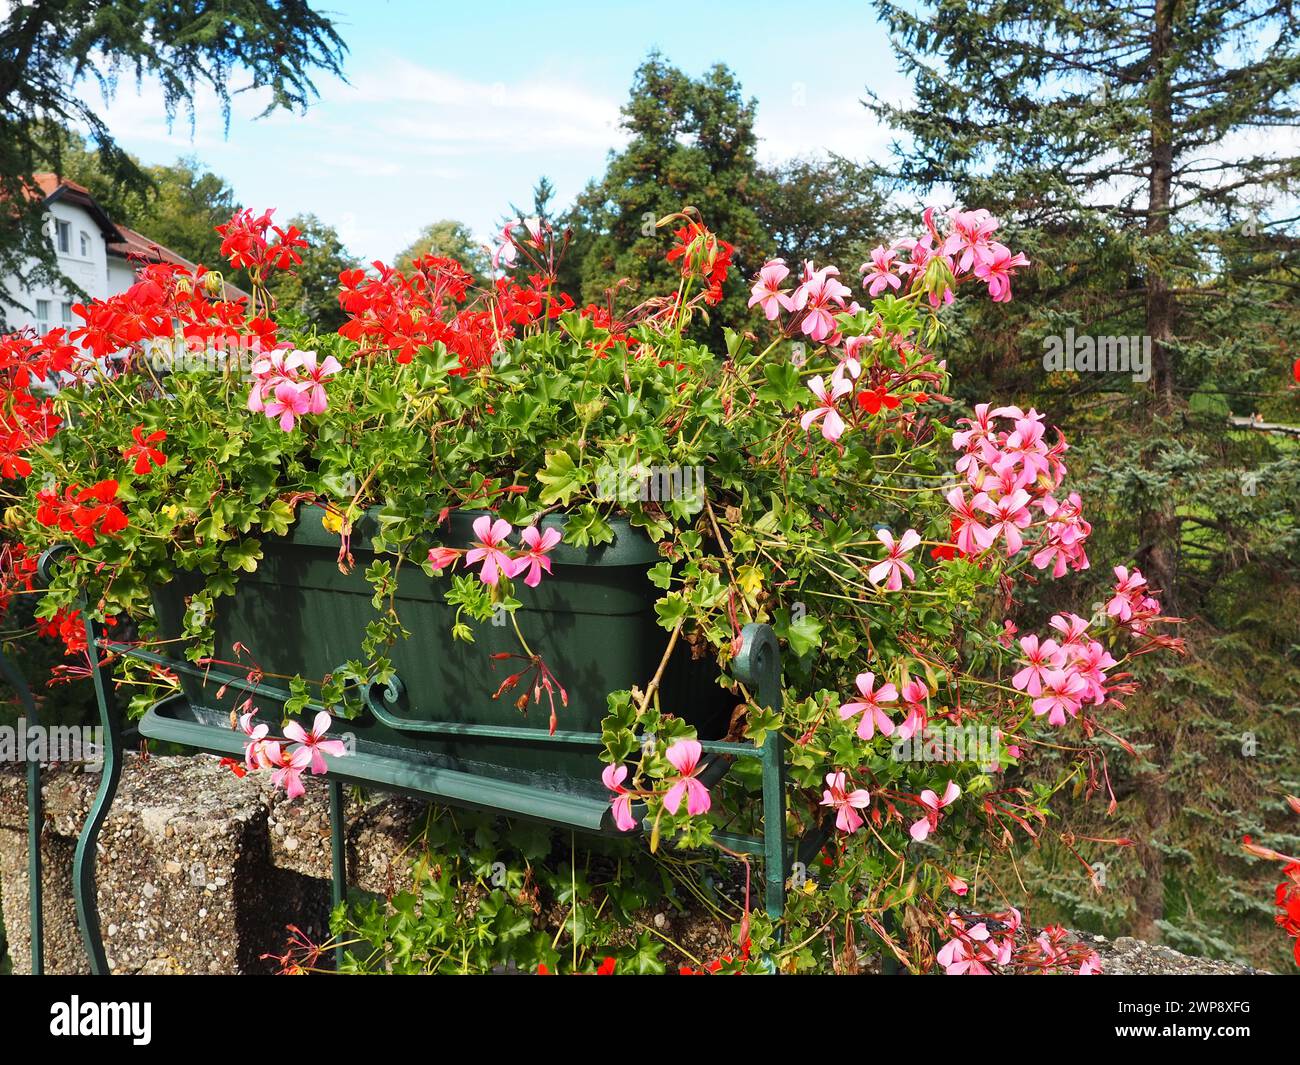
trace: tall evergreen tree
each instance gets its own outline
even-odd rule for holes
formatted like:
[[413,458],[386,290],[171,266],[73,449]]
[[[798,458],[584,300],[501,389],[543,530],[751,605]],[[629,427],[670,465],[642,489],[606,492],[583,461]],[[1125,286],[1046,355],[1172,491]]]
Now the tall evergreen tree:
[[[876,1],[915,92],[912,106],[873,100],[874,111],[903,134],[896,170],[906,184],[926,195],[949,188],[964,204],[994,209],[1039,267],[1018,288],[1017,313],[999,325],[974,308],[960,320],[965,376],[1002,397],[1028,392],[1083,445],[1075,461],[1088,467],[1111,551],[1129,549],[1171,611],[1188,617],[1189,661],[1165,672],[1153,695],[1131,705],[1121,727],[1142,755],[1115,783],[1138,844],[1135,861],[1113,860],[1105,901],[1051,888],[1073,916],[1218,954],[1245,950],[1238,926],[1268,913],[1266,880],[1257,881],[1258,904],[1241,890],[1240,835],[1289,830],[1275,812],[1282,787],[1296,787],[1295,693],[1299,658],[1300,456],[1288,437],[1229,427],[1228,415],[1262,412],[1297,421],[1294,394],[1285,392],[1300,324],[1294,292],[1300,279],[1300,244],[1292,197],[1300,163],[1285,135],[1296,124],[1300,62],[1296,9],[1286,0],[1221,3],[1192,0],[949,0],[916,8]],[[1150,379],[1045,367],[1045,340],[1076,335],[1149,338]]]
[[587,301],[605,303],[605,293],[626,277],[634,282],[631,293],[620,293],[618,304],[625,307],[653,293],[671,288],[678,268],[663,260],[668,247],[668,234],[654,228],[656,221],[689,205],[697,208],[708,227],[735,247],[733,275],[727,287],[721,317],[732,319],[743,313],[747,296],[743,278],[753,273],[773,244],[756,211],[760,189],[754,128],[756,101],[746,98],[732,73],[719,64],[696,80],[671,65],[655,52],[636,71],[629,101],[622,107],[623,126],[631,136],[626,148],[611,155],[604,176],[586,186],[568,220],[575,234],[560,286]]

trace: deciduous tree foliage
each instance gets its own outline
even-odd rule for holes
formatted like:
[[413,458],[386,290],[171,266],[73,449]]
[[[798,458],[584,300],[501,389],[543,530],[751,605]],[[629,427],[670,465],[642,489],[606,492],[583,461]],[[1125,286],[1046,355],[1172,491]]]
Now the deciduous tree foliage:
[[394,264],[399,270],[408,271],[414,259],[427,255],[452,258],[460,262],[479,282],[489,274],[490,264],[485,249],[464,223],[450,219],[442,219],[424,227],[414,241],[399,253]]
[[[0,275],[32,273],[33,278],[63,284],[43,229],[39,199],[29,177],[39,169],[63,170],[59,139],[46,136],[51,127],[87,129],[106,175],[143,193],[149,186],[148,176],[119,146],[102,118],[87,102],[83,90],[88,81],[111,93],[120,74],[156,80],[167,117],[194,107],[197,94],[211,90],[228,113],[231,92],[251,87],[269,93],[268,108],[303,108],[316,92],[310,77],[319,71],[338,75],[345,47],[330,20],[302,0],[227,0],[219,5],[190,0],[137,0],[128,4],[91,0],[34,0],[9,6],[0,27],[0,206]],[[0,292],[0,312],[15,305],[15,294]]]
[[[1090,479],[1109,501],[1107,558],[1125,546],[1173,609],[1190,619],[1188,662],[1162,668],[1163,682],[1133,704],[1125,735],[1140,751],[1139,761],[1109,760],[1109,782],[1121,800],[1119,819],[1100,820],[1082,805],[1072,814],[1082,835],[1136,838],[1133,850],[1088,851],[1109,873],[1099,896],[1077,882],[1074,854],[1048,854],[1044,891],[1078,923],[1171,940],[1194,951],[1280,961],[1268,920],[1271,872],[1261,870],[1255,895],[1240,882],[1253,874],[1238,847],[1242,834],[1294,831],[1282,815],[1281,786],[1295,789],[1300,577],[1300,453],[1288,437],[1229,427],[1227,415],[1261,412],[1293,425],[1299,420],[1289,371],[1300,326],[1295,297],[1300,261],[1293,190],[1300,163],[1285,134],[1296,123],[1300,66],[1296,10],[1285,0],[1212,5],[1176,0],[989,3],[963,0],[911,9],[881,0],[876,5],[915,89],[914,107],[873,100],[874,110],[905,136],[893,168],[906,187],[928,197],[941,187],[998,211],[1032,260],[1053,265],[1027,275],[1012,315],[996,320],[971,306],[956,330],[965,337],[953,361],[982,370],[980,395],[1031,396],[1075,439],[1089,440]],[[1119,373],[1046,371],[1044,341],[1078,335],[1150,338],[1150,382]]]

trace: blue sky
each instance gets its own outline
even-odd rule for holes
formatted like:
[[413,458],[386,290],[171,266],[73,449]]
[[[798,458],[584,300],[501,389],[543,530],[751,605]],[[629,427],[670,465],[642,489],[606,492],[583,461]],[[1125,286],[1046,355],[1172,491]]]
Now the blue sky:
[[[193,123],[182,114],[168,127],[154,86],[125,77],[103,112],[123,145],[151,164],[191,154],[230,182],[248,207],[277,207],[277,218],[308,210],[339,227],[351,251],[365,258],[389,258],[429,222],[446,216],[464,221],[485,240],[511,201],[524,205],[539,174],[548,175],[567,204],[622,141],[617,118],[637,64],[656,46],[676,65],[695,75],[721,61],[736,73],[747,95],[757,96],[761,156],[766,160],[831,151],[861,159],[884,154],[890,138],[860,103],[867,87],[896,98],[907,91],[873,13],[865,1],[817,9],[783,2],[549,2],[444,5],[401,0],[335,1],[329,8],[350,50],[345,62],[346,80],[318,78],[321,97],[306,113],[255,118],[265,102],[248,94],[236,98],[227,132],[213,96],[200,94]],[[99,103],[98,90],[87,86],[87,97]]]

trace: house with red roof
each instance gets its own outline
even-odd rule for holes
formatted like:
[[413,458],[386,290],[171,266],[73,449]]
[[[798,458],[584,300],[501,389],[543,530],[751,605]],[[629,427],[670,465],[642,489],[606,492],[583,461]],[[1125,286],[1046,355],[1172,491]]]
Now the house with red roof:
[[[91,298],[103,299],[127,290],[135,281],[136,270],[145,263],[168,262],[192,268],[196,265],[145,235],[113,221],[84,186],[51,173],[36,173],[32,178],[44,200],[48,233],[54,245],[60,272],[74,284],[66,287],[38,283],[22,284],[11,278],[4,290],[16,295],[25,307],[8,308],[5,316],[10,327],[20,330],[28,327],[42,333],[57,326],[77,326],[82,323],[72,312],[73,304],[81,301],[77,286]],[[234,300],[246,294],[228,282],[225,286],[225,299]]]

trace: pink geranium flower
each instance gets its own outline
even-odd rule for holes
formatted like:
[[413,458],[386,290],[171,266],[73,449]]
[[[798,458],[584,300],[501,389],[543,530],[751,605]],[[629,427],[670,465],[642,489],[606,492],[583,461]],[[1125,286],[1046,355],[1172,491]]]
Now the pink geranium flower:
[[1025,666],[1012,677],[1012,686],[1035,697],[1041,695],[1045,676],[1052,671],[1061,669],[1065,665],[1066,658],[1065,654],[1054,640],[1048,639],[1040,642],[1037,636],[1031,634],[1020,640]]
[[804,280],[795,291],[793,298],[794,308],[805,313],[801,324],[802,332],[816,342],[824,341],[835,332],[834,312],[845,309],[845,299],[851,295],[851,290],[838,280],[838,269],[831,265],[815,271],[811,262],[805,265]]
[[840,706],[839,715],[842,721],[861,714],[856,733],[860,739],[869,740],[874,736],[877,726],[882,735],[891,736],[895,727],[887,712],[880,704],[896,701],[898,694],[894,684],[886,682],[876,689],[874,673],[865,672],[856,676],[856,685],[862,696],[861,701],[853,701]]
[[824,379],[819,375],[813,377],[808,383],[808,387],[819,401],[819,405],[803,415],[799,424],[807,432],[815,421],[822,420],[821,431],[826,440],[836,442],[844,432],[845,424],[836,407],[837,400],[852,390],[852,383],[844,377],[832,377],[831,390],[828,395]]
[[758,278],[751,290],[751,297],[747,304],[749,307],[760,306],[769,322],[776,319],[782,310],[789,311],[793,308],[792,297],[779,287],[790,272],[784,261],[778,258],[768,261],[760,270]]
[[309,412],[311,406],[310,399],[305,390],[299,385],[290,381],[283,381],[275,386],[272,400],[265,403],[264,412],[268,417],[279,419],[280,428],[286,432],[292,431],[296,423],[296,419]]
[[535,587],[540,583],[542,571],[551,574],[551,561],[547,553],[561,541],[562,535],[557,529],[549,528],[541,532],[534,526],[530,526],[521,532],[521,537],[528,549],[526,553],[513,561],[513,567],[509,574],[512,578],[527,570],[524,582],[528,587]]
[[1109,616],[1114,617],[1122,623],[1127,622],[1132,618],[1135,607],[1139,605],[1147,590],[1147,580],[1136,567],[1131,573],[1125,566],[1114,566],[1116,581],[1113,597],[1107,603],[1106,612]]
[[611,799],[611,807],[616,826],[621,831],[632,831],[638,826],[631,812],[632,795],[621,785],[628,773],[626,766],[620,765],[607,765],[602,772],[602,780],[608,790],[614,793]]
[[1077,716],[1084,697],[1089,693],[1088,683],[1073,670],[1050,670],[1044,674],[1041,696],[1033,700],[1032,709],[1036,716],[1047,716],[1050,724],[1060,726],[1065,724],[1068,718]]
[[432,569],[437,572],[454,565],[460,559],[462,552],[458,550],[444,547],[431,548],[428,554],[428,559]]
[[1005,538],[1007,558],[1016,555],[1024,546],[1021,531],[1031,523],[1032,518],[1027,506],[1030,497],[1022,488],[1017,490],[996,500],[991,499],[988,494],[981,492],[972,500],[975,508],[983,511],[993,517],[988,527],[994,542],[1000,537]]
[[494,522],[490,516],[482,515],[473,522],[473,530],[479,541],[466,553],[466,565],[473,565],[481,561],[480,579],[486,584],[495,587],[501,575],[509,576],[513,574],[514,562],[503,548],[512,531],[512,526],[502,518]]
[[914,572],[904,557],[920,543],[920,536],[914,529],[908,529],[899,541],[895,542],[890,531],[881,529],[878,533],[878,541],[887,548],[887,557],[871,567],[868,573],[868,580],[875,586],[884,581],[886,590],[897,591],[902,588],[902,574],[906,575],[909,581],[915,581]]
[[869,805],[870,799],[869,793],[864,789],[847,790],[846,775],[843,771],[828,773],[825,778],[827,786],[820,805],[834,809],[836,813],[836,826],[841,832],[852,833],[862,826],[863,820],[857,811]]
[[886,287],[896,290],[900,288],[903,279],[892,271],[898,269],[896,250],[879,246],[871,251],[871,262],[863,265],[860,269],[863,274],[863,286],[867,289],[870,296],[875,297]]
[[1011,300],[1011,278],[1017,268],[1030,265],[1029,260],[1021,253],[1013,253],[1002,244],[995,242],[991,245],[992,258],[975,265],[974,275],[987,283],[989,293],[994,302],[1007,302]]
[[327,356],[323,362],[317,365],[317,354],[313,352],[295,352],[286,363],[286,366],[298,366],[303,370],[305,375],[299,382],[306,395],[308,404],[308,413],[319,414],[327,410],[328,402],[324,381],[341,370],[341,366],[333,356]]
[[696,777],[703,748],[697,740],[679,740],[671,745],[666,752],[667,760],[678,770],[679,775],[665,795],[664,804],[670,813],[677,814],[683,798],[686,799],[688,815],[704,814],[710,809],[711,799],[707,787]]
[[996,534],[982,524],[980,517],[960,487],[954,487],[947,493],[946,498],[953,511],[953,515],[956,520],[956,527],[954,531],[954,542],[959,551],[968,556],[978,555],[992,545]]
[[344,741],[327,739],[326,735],[332,722],[331,716],[323,710],[316,714],[311,732],[306,731],[298,722],[291,722],[284,727],[284,734],[287,739],[300,744],[310,752],[310,767],[313,774],[322,774],[328,771],[323,756],[327,754],[336,757],[342,757],[348,753]]
[[272,772],[272,785],[284,790],[288,799],[292,800],[306,793],[301,779],[302,773],[313,762],[313,751],[306,747],[298,747],[289,752],[282,750],[277,768]]
[[940,810],[956,801],[961,793],[960,787],[953,781],[949,781],[942,798],[938,797],[934,791],[927,789],[922,791],[919,797],[921,804],[926,810],[925,816],[913,823],[909,831],[913,840],[922,841],[937,828]]

